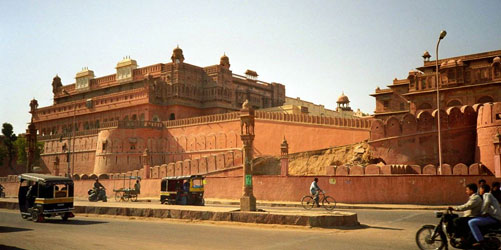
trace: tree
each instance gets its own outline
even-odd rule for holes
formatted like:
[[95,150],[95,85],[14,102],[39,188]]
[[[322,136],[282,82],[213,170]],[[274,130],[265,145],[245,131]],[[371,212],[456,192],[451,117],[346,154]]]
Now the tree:
[[4,139],[3,144],[5,145],[7,152],[8,160],[8,164],[9,168],[12,168],[12,159],[14,158],[15,154],[14,142],[17,140],[17,136],[14,134],[13,130],[13,126],[9,123],[3,123],[2,128],[2,134],[4,135]]
[[26,150],[27,144],[26,138],[22,136],[20,136],[13,144],[16,151],[17,159],[16,163],[20,165],[25,165],[27,160],[27,154]]
[[[26,165],[27,163],[27,149],[28,143],[25,137],[19,137],[14,143],[15,148],[17,152],[17,164],[22,165]],[[36,147],[34,160],[35,162],[39,160],[40,159],[40,155],[43,151],[44,146],[43,142],[37,142],[37,147]]]
[[0,164],[4,163],[3,162],[3,161],[7,155],[7,151],[4,145],[2,144],[4,143],[0,144]]

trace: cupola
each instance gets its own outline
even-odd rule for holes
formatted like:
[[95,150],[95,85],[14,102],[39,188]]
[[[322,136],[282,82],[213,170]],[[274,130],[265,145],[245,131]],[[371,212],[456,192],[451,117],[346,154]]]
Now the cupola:
[[220,66],[221,66],[228,69],[230,68],[230,64],[228,56],[226,56],[225,52],[224,54],[220,59]]
[[94,73],[93,71],[88,69],[88,67],[84,67],[81,71],[77,73],[75,78],[76,80],[76,84],[75,89],[78,90],[85,90],[89,89],[91,80],[94,79]]
[[347,111],[352,111],[351,107],[349,105],[350,102],[348,97],[342,91],[342,95],[338,98],[337,103],[338,104],[337,109],[338,112]]
[[184,62],[184,58],[182,49],[178,47],[180,46],[178,45],[173,51],[173,53],[171,57],[173,63],[182,63]]
[[119,81],[125,81],[132,80],[133,78],[133,70],[137,68],[137,64],[136,60],[131,59],[130,56],[127,56],[117,63],[116,69],[117,71],[116,76],[116,80]]
[[424,60],[425,61],[429,61],[431,56],[428,51],[425,51],[422,56]]

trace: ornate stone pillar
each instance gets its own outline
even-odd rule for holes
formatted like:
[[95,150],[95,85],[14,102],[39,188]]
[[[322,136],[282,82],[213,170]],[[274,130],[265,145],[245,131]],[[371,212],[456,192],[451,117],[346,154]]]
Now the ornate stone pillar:
[[284,136],[284,139],[281,145],[281,176],[288,176],[288,167],[289,163],[288,154],[288,144]]
[[243,167],[243,194],[240,200],[240,211],[256,211],[256,199],[253,194],[252,168],[253,154],[253,141],[255,136],[254,131],[254,110],[249,106],[248,99],[243,104],[240,112],[241,126],[241,139],[243,143],[244,162]]
[[143,153],[142,158],[143,158],[143,162],[144,174],[143,179],[149,179],[150,177],[150,169],[151,167],[150,156],[148,148],[146,148]]
[[500,132],[501,128],[499,128],[496,135],[494,137],[494,142],[493,140],[494,148],[494,167],[496,179],[501,177],[501,136]]

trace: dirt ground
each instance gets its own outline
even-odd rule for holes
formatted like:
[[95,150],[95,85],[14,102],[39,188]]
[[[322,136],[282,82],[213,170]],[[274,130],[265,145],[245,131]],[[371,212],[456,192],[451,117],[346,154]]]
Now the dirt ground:
[[[369,144],[365,141],[359,143],[335,147],[319,150],[289,154],[289,174],[294,176],[317,175],[324,175],[326,172],[326,167],[334,165],[338,166],[343,165],[360,165],[364,166],[369,164],[370,159]],[[254,159],[254,174],[259,175],[273,175],[280,174],[280,158],[272,156],[262,156]]]

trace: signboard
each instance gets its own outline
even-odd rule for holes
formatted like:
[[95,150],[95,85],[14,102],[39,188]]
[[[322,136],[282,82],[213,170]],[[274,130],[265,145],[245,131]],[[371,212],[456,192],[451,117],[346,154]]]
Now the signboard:
[[252,175],[245,175],[245,185],[248,186],[252,186]]

